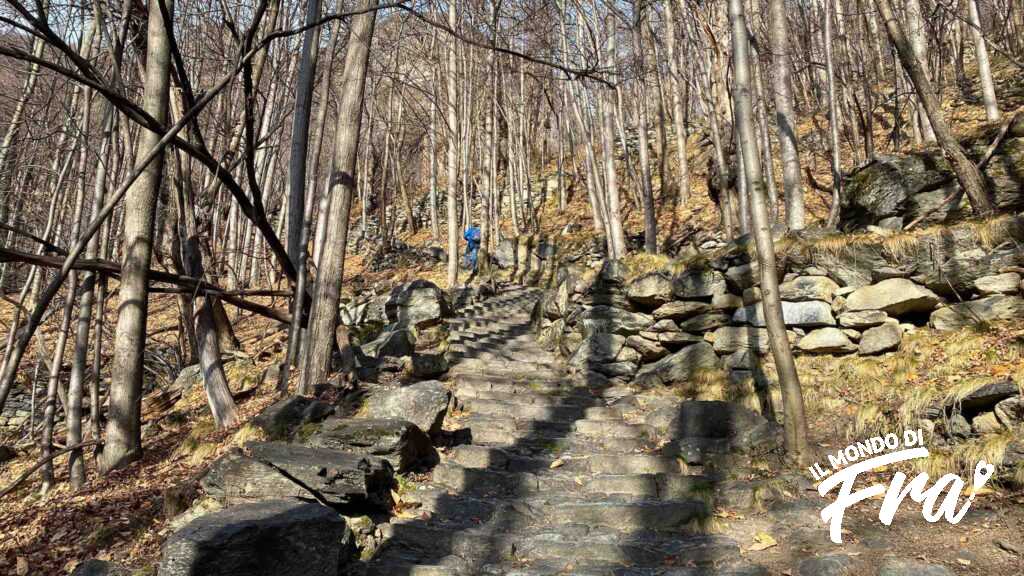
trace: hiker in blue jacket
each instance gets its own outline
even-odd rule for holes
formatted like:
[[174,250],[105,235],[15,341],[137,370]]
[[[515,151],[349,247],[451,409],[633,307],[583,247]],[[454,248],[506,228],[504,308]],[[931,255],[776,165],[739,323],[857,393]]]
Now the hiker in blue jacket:
[[467,243],[467,250],[464,259],[464,263],[465,267],[475,271],[476,269],[478,253],[481,239],[481,232],[479,227],[473,226],[465,231],[463,236]]

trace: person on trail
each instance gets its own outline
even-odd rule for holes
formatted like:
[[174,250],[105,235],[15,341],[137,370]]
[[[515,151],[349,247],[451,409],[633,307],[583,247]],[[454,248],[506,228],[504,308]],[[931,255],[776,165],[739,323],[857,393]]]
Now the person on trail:
[[467,243],[467,250],[464,259],[464,266],[469,269],[476,270],[478,252],[481,239],[481,232],[479,227],[472,226],[465,231],[463,236]]

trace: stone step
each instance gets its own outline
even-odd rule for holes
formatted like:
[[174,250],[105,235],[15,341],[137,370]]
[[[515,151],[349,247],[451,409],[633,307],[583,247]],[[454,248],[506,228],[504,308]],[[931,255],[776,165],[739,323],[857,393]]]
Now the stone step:
[[534,433],[519,431],[504,431],[499,430],[478,433],[473,436],[473,443],[483,447],[504,449],[532,456],[553,458],[585,458],[586,454],[600,450],[606,453],[627,456],[650,449],[652,445],[643,438],[625,438],[603,439],[580,436],[575,434],[559,435],[542,432]]
[[499,400],[490,400],[471,397],[465,399],[462,403],[467,411],[473,414],[493,416],[507,418],[542,420],[552,422],[572,422],[586,419],[595,422],[613,420],[621,418],[620,413],[616,410],[601,406],[589,406],[569,403],[562,405],[556,401],[547,403],[508,402]]
[[576,393],[554,394],[538,392],[528,387],[514,387],[509,391],[471,386],[458,386],[455,395],[457,403],[471,409],[475,401],[489,401],[531,405],[536,406],[579,406],[587,408],[587,414],[601,414],[600,409],[613,410],[615,414],[622,414],[617,408],[607,408],[596,405],[602,401],[584,390],[580,390]]
[[[415,566],[418,574],[437,574],[442,567],[451,575],[509,574],[619,574],[661,576],[759,575],[767,573],[741,561],[739,546],[735,540],[722,536],[693,533],[644,531],[635,533],[625,533],[604,527],[576,523],[547,527],[533,527],[520,531],[508,530],[501,526],[486,526],[454,531],[418,522],[406,522],[398,525],[368,567],[367,574],[388,574],[383,567],[390,567],[393,574],[405,574],[404,570]],[[684,571],[676,571],[672,566],[688,566]],[[499,565],[508,567],[509,571],[500,571]],[[713,571],[695,571],[698,567]]]
[[563,374],[513,373],[498,374],[478,372],[464,365],[458,365],[453,368],[450,376],[456,387],[456,392],[471,393],[475,390],[498,391],[510,393],[565,394],[574,394],[594,397],[586,387],[580,385],[578,380]]
[[574,429],[578,434],[595,438],[622,439],[626,438],[649,439],[654,437],[654,432],[649,426],[620,422],[600,420],[589,420],[583,419],[575,422]]
[[[623,563],[607,563],[597,562],[584,558],[555,557],[529,562],[519,562],[500,564],[488,564],[481,567],[476,573],[486,576],[562,576],[569,574],[577,576],[767,576],[771,573],[765,567],[736,560],[727,559],[706,563],[715,565],[700,567],[695,566],[673,567],[674,557],[666,557],[664,566],[654,567],[644,567],[630,566]],[[685,565],[686,559],[677,560]]]
[[701,476],[689,476],[678,474],[635,474],[615,475],[563,472],[561,468],[554,470],[538,470],[534,472],[512,472],[479,468],[467,468],[453,463],[445,462],[434,468],[432,479],[433,483],[461,494],[507,498],[558,492],[569,492],[581,495],[616,495],[623,498],[676,500],[689,498],[707,499],[715,492],[715,486],[711,479]]
[[589,527],[602,526],[624,532],[633,532],[646,530],[661,531],[674,531],[686,529],[709,517],[712,511],[706,501],[698,499],[670,500],[640,500],[615,497],[611,495],[595,500],[570,500],[560,494],[557,499],[545,498],[529,502],[535,509],[542,509],[545,522],[554,526],[569,524],[582,524]]
[[593,454],[588,457],[588,469],[594,474],[656,474],[660,473],[677,474],[684,474],[688,472],[685,462],[673,457],[648,454],[627,454],[606,453],[602,454]]

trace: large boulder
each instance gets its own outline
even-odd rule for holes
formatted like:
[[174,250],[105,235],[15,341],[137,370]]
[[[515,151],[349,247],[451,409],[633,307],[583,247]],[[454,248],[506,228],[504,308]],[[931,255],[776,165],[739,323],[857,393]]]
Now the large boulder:
[[994,409],[994,413],[999,423],[1009,429],[1014,429],[1024,424],[1024,396],[1017,395],[1003,400],[997,403]]
[[724,326],[715,330],[710,336],[715,351],[721,354],[729,354],[739,350],[750,349],[762,354],[767,354],[770,350],[769,339],[767,329],[748,326]]
[[627,340],[624,336],[613,334],[594,333],[585,338],[570,359],[570,365],[581,368],[597,364],[613,363]]
[[652,313],[654,320],[658,321],[667,319],[674,320],[683,320],[709,312],[713,308],[708,304],[703,302],[693,301],[671,301],[659,307]]
[[663,273],[653,272],[641,276],[628,283],[626,291],[627,297],[633,302],[647,309],[655,308],[668,302],[672,299],[673,287],[671,279]]
[[[794,302],[782,301],[782,308],[784,321],[787,326],[808,327],[834,326],[836,322],[832,314],[832,307],[828,302],[817,300]],[[766,323],[762,304],[758,303],[738,309],[732,317],[734,323],[747,323],[760,327],[766,327]]]
[[839,288],[838,284],[826,276],[801,276],[785,282],[779,286],[779,294],[781,299],[785,301],[800,302],[816,300],[828,302],[832,302],[835,293]]
[[979,412],[991,410],[1001,402],[1007,399],[1019,396],[1021,392],[1020,388],[1013,380],[1003,380],[990,383],[976,388],[967,394],[949,401],[945,406],[945,410],[950,413],[959,412],[972,416]]
[[930,318],[930,325],[939,330],[954,330],[977,323],[1012,319],[1024,317],[1024,301],[1021,297],[1002,294],[995,294],[980,299],[951,305],[934,311]]
[[393,289],[385,305],[385,311],[388,322],[404,327],[411,326],[417,329],[422,329],[440,324],[445,318],[451,316],[451,309],[445,293],[437,285],[425,280],[417,280],[408,284],[402,285]]
[[986,295],[997,294],[1014,294],[1020,292],[1021,288],[1021,274],[1014,272],[1008,272],[1004,273],[982,277],[975,280],[974,285],[980,294]]
[[1024,214],[981,224],[968,223],[922,231],[910,237],[893,239],[882,235],[864,235],[852,237],[807,231],[793,234],[793,241],[783,247],[780,261],[785,261],[789,269],[799,273],[818,274],[824,271],[842,286],[861,287],[893,277],[903,277],[923,286],[936,293],[953,299],[976,291],[975,280],[998,274],[1006,268],[1024,266],[1024,252],[1018,248],[1024,241]]
[[354,554],[354,544],[344,519],[334,511],[318,504],[278,499],[232,507],[200,517],[170,536],[163,547],[157,576],[336,576]]
[[664,385],[670,385],[688,380],[698,373],[716,368],[718,364],[718,359],[712,346],[705,342],[700,342],[686,347],[681,350],[644,367],[637,373],[634,382],[638,385],[644,387],[652,387]]
[[414,424],[405,420],[396,419],[330,418],[322,423],[314,433],[302,441],[307,446],[375,456],[386,460],[400,473],[431,466],[437,462],[438,456],[427,434]]
[[304,424],[316,423],[322,421],[334,412],[334,408],[328,404],[309,397],[299,396],[289,396],[269,406],[259,413],[252,421],[264,431],[271,440],[285,440],[290,439],[294,431]]
[[715,311],[703,314],[678,322],[679,329],[688,332],[706,332],[728,324],[730,320],[730,314],[718,311]]
[[888,319],[881,325],[867,329],[861,334],[858,351],[862,355],[873,355],[894,350],[898,348],[902,339],[902,332],[898,320],[892,319]]
[[634,334],[647,329],[653,323],[652,316],[607,305],[598,305],[584,309],[578,317],[577,323],[581,326],[583,334],[605,333],[625,335]]
[[403,371],[409,376],[416,379],[430,379],[437,378],[445,374],[449,368],[449,363],[443,354],[435,353],[415,353],[405,359],[404,364]]
[[245,445],[243,450],[234,449],[215,461],[200,483],[208,495],[225,504],[279,498],[296,498],[315,499],[337,505],[371,505],[385,510],[390,503],[390,490],[393,480],[393,470],[390,464],[380,459],[327,449],[315,448],[280,442],[253,442]]
[[638,352],[643,362],[651,362],[659,359],[667,355],[668,351],[663,344],[657,340],[644,337],[640,335],[634,335],[627,338],[625,344]]
[[676,277],[673,281],[673,294],[680,299],[710,298],[717,294],[725,293],[727,290],[725,278],[722,273],[715,270],[690,270]]
[[844,354],[858,351],[858,345],[853,343],[842,330],[832,327],[827,327],[815,330],[807,334],[797,342],[798,349],[805,352],[815,354]]
[[[968,209],[965,202],[953,204],[943,201],[959,188],[955,174],[939,149],[931,148],[897,156],[881,155],[852,174],[842,196],[840,207],[840,227],[845,230],[861,229],[895,219],[902,225],[917,220],[927,223],[947,222],[964,216]],[[998,210],[1017,211],[1024,207],[1024,188],[1020,176],[1024,161],[1024,124],[1018,120],[1011,128],[1008,136],[981,172]],[[977,160],[983,157],[992,138],[992,134],[980,133],[964,141],[967,154]]]
[[390,357],[399,357],[411,355],[415,349],[416,338],[411,330],[403,329],[385,332],[373,341],[362,345],[361,349],[364,354],[368,356],[379,360]]
[[857,289],[846,298],[846,307],[847,311],[880,310],[892,316],[899,316],[904,314],[923,313],[932,311],[942,301],[933,291],[910,280],[902,278],[890,278],[876,284]]
[[860,330],[881,325],[888,319],[888,315],[884,312],[880,310],[862,310],[856,311],[844,312],[838,316],[839,325],[845,328]]
[[397,387],[371,395],[365,405],[365,414],[368,418],[399,419],[408,420],[429,434],[435,434],[440,432],[449,405],[451,394],[443,382],[435,381],[425,381],[405,386]]

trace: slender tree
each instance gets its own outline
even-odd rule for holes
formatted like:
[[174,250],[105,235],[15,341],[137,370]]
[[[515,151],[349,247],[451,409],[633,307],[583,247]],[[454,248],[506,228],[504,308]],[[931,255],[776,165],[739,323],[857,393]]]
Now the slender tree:
[[889,37],[904,68],[908,73],[918,97],[923,105],[940,147],[951,165],[962,188],[966,194],[975,212],[983,217],[994,212],[994,207],[979,169],[967,155],[952,133],[942,116],[938,100],[922,65],[909,42],[901,24],[896,17],[890,0],[875,0],[875,4],[884,23]]
[[[118,316],[114,339],[114,351],[109,399],[109,419],[100,467],[104,472],[122,467],[141,457],[141,405],[144,370],[143,364],[148,308],[148,278],[154,241],[154,224],[157,208],[157,197],[163,176],[164,156],[162,150],[130,188],[125,198],[122,243],[124,251],[119,291]],[[170,39],[173,32],[174,0],[150,0],[148,8],[147,44],[143,109],[160,123],[166,122],[170,82]],[[159,144],[161,133],[144,128],[138,141],[137,158],[143,159]]]
[[808,451],[806,421],[801,387],[787,336],[780,300],[774,246],[761,165],[758,152],[751,93],[752,87],[746,19],[742,0],[729,0],[729,12],[732,28],[733,56],[735,75],[733,88],[739,141],[749,190],[751,217],[760,273],[762,305],[768,329],[770,345],[775,362],[783,397],[785,426],[785,447],[791,458],[798,463],[803,463]]
[[330,199],[327,210],[322,216],[327,222],[323,249],[318,264],[318,273],[313,296],[313,305],[309,321],[309,334],[305,350],[306,357],[299,393],[310,394],[316,384],[324,382],[330,367],[331,357],[336,344],[337,313],[343,277],[352,199],[356,191],[356,176],[357,158],[364,104],[364,96],[370,49],[377,16],[377,0],[365,0],[363,7],[366,11],[352,18],[343,72],[338,82],[339,101],[335,129],[335,141],[329,187],[326,193]]

